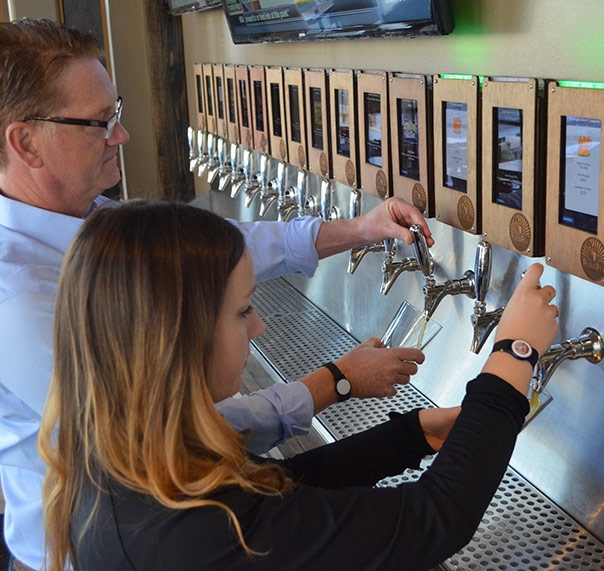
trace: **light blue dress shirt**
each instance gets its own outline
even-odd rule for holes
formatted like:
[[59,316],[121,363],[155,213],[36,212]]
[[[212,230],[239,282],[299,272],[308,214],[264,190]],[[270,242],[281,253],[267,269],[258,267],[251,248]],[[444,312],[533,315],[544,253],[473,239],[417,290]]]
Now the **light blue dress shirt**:
[[[9,550],[18,560],[35,569],[42,568],[44,555],[43,513],[41,495],[45,466],[37,451],[37,437],[52,370],[53,325],[55,300],[61,264],[66,249],[82,223],[80,219],[36,208],[0,195],[0,473],[5,501],[4,533]],[[258,435],[250,444],[254,452],[262,452],[292,435],[308,433],[313,413],[312,395],[304,384],[296,382],[273,387],[241,399],[228,399],[218,404],[220,412],[238,430],[250,429]],[[243,232],[254,260],[258,282],[286,273],[303,273],[310,276],[316,269],[318,257],[314,244],[320,227],[320,220],[308,217],[289,222],[235,223]],[[93,205],[93,209],[112,202],[100,196]]]

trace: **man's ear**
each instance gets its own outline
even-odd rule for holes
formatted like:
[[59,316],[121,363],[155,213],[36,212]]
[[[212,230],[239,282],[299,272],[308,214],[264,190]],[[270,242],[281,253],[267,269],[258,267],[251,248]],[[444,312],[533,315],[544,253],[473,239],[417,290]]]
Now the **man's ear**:
[[39,168],[44,164],[41,156],[35,143],[35,132],[32,126],[28,123],[20,121],[9,124],[5,132],[6,143],[8,148],[7,150],[17,157],[31,168]]

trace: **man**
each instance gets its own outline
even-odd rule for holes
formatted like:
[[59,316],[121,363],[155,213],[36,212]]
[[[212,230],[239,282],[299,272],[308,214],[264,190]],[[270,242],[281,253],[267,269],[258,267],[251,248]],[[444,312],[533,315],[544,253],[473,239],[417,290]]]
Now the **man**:
[[[44,552],[41,493],[45,467],[37,452],[37,434],[52,370],[52,337],[56,288],[63,254],[85,215],[110,201],[99,195],[120,180],[116,160],[118,146],[130,139],[120,120],[122,102],[100,60],[101,53],[95,40],[51,21],[26,21],[0,24],[0,264],[0,467],[5,498],[5,539],[16,561],[15,566],[42,567]],[[325,223],[313,218],[298,219],[289,223],[267,222],[240,225],[252,253],[258,279],[267,279],[288,271],[312,275],[320,258],[360,245],[394,237],[410,242],[409,224],[422,223],[429,243],[433,242],[421,213],[401,200],[389,200],[359,219]],[[246,398],[221,402],[220,411],[237,430],[251,430],[250,446],[259,452],[292,435],[308,431],[312,415],[339,399],[331,371],[324,367],[299,382],[276,386]],[[382,349],[374,338],[351,351],[337,361],[352,384],[352,397],[388,396],[394,382],[407,382],[424,356],[414,349]]]

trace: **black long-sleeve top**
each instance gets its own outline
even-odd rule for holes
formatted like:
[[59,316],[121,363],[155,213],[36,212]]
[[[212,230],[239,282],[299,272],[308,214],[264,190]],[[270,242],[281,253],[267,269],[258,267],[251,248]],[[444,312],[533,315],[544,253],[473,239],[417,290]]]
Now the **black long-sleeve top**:
[[507,383],[493,375],[483,374],[468,384],[461,413],[432,466],[417,481],[394,488],[370,487],[382,478],[418,466],[422,457],[433,452],[426,442],[414,410],[364,432],[280,462],[300,484],[295,490],[278,495],[253,495],[236,487],[226,488],[210,497],[229,506],[239,519],[248,546],[266,555],[248,556],[241,547],[224,510],[210,506],[177,511],[167,509],[148,496],[127,489],[114,482],[102,495],[97,520],[78,543],[82,522],[88,517],[93,490],[83,493],[71,526],[78,568],[89,569],[392,569],[428,569],[449,557],[470,541],[505,471],[524,417],[528,411],[527,399]]

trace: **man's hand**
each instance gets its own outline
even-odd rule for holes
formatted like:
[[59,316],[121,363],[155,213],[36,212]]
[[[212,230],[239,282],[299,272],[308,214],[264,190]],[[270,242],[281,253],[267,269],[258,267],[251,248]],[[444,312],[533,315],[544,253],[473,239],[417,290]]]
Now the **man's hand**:
[[379,338],[370,338],[341,357],[335,363],[350,382],[352,386],[352,397],[361,398],[394,396],[396,392],[395,384],[408,384],[411,376],[417,373],[419,364],[423,363],[425,357],[422,352],[414,348],[384,348]]
[[418,209],[400,198],[393,197],[386,200],[362,216],[351,219],[326,222],[321,225],[315,245],[320,259],[342,252],[351,248],[380,242],[388,238],[396,238],[410,245],[414,241],[408,227],[414,224],[421,224],[428,247],[433,245],[434,241],[425,219]]

